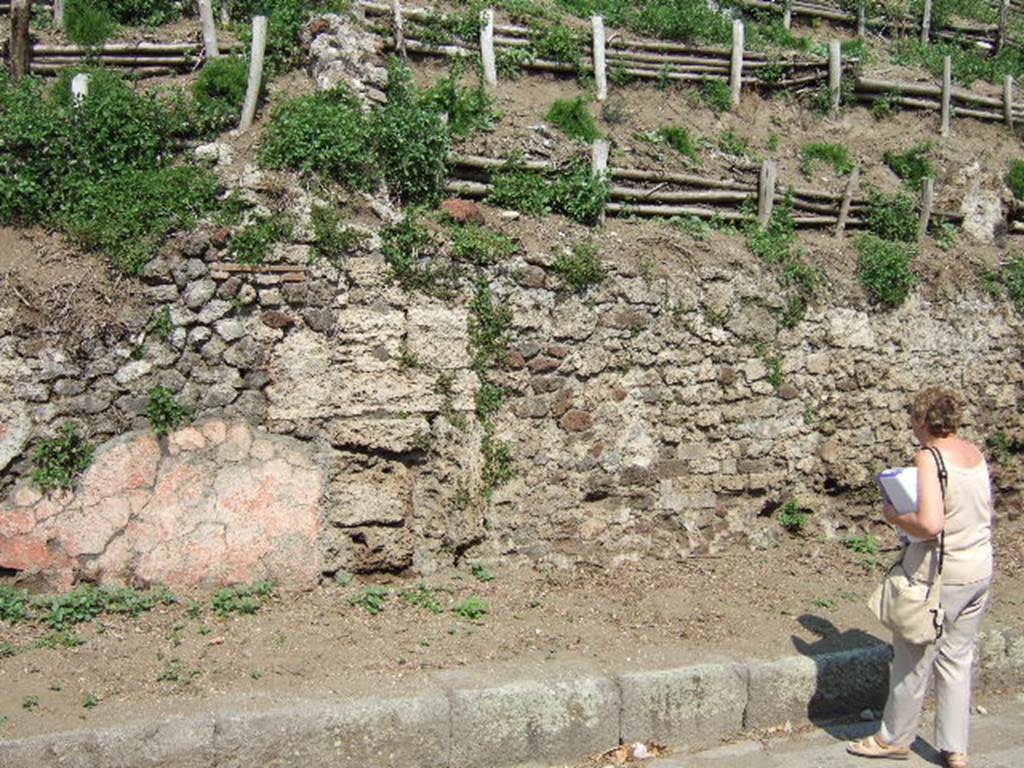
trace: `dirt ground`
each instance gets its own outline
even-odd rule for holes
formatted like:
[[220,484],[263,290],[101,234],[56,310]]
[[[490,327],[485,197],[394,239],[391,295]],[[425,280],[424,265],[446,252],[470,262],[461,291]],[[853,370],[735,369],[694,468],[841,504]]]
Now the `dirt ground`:
[[[241,696],[271,701],[294,697],[345,696],[411,687],[431,671],[458,668],[498,673],[513,669],[539,669],[555,663],[582,662],[613,671],[692,663],[707,658],[763,658],[822,652],[866,644],[887,636],[863,605],[892,554],[884,551],[875,559],[850,551],[811,520],[804,536],[778,535],[776,546],[671,562],[650,560],[610,570],[584,564],[568,571],[487,566],[494,578],[480,580],[470,565],[421,580],[382,576],[342,584],[330,583],[303,593],[275,594],[256,615],[216,615],[207,594],[178,595],[181,602],[133,618],[106,615],[72,629],[84,642],[76,647],[32,647],[52,633],[40,622],[0,626],[0,644],[9,643],[17,652],[0,660],[1,738],[128,720],[145,712],[194,711]],[[1024,627],[1024,532],[1020,518],[1001,521],[997,531],[999,572],[987,628]],[[433,588],[440,613],[413,605],[400,595],[423,584]],[[461,617],[452,609],[471,595],[483,599],[489,612],[474,621]],[[358,602],[368,586],[387,589],[383,610],[373,615]],[[878,526],[883,547],[895,544],[892,534]],[[203,608],[189,610],[189,599],[203,601]],[[97,698],[95,707],[82,706],[89,694]]]

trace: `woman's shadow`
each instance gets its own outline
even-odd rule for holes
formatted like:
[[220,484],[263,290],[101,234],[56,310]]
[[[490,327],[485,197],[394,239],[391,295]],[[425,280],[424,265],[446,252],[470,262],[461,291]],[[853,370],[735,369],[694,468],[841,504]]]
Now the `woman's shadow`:
[[[797,617],[797,622],[815,638],[809,641],[795,635],[791,637],[795,650],[813,661],[816,668],[815,689],[808,704],[808,720],[840,741],[857,740],[876,733],[888,693],[891,649],[887,642],[861,629],[841,630],[826,618],[808,613]],[[924,760],[942,766],[941,755],[934,747],[919,736],[911,749]],[[860,719],[859,715],[870,708],[875,718],[869,720]]]

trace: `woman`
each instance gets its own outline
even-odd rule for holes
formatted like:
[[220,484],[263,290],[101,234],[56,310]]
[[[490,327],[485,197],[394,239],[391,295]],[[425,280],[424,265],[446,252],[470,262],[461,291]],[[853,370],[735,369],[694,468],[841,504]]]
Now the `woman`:
[[[948,389],[933,386],[918,393],[911,408],[913,435],[924,448],[916,453],[918,511],[899,516],[888,503],[883,509],[886,520],[900,529],[905,548],[903,564],[911,579],[931,583],[939,550],[938,535],[945,531],[940,597],[945,613],[943,636],[935,643],[914,646],[894,636],[889,696],[884,711],[881,728],[877,734],[847,745],[847,752],[866,757],[907,758],[916,733],[929,676],[935,670],[936,713],[935,718],[936,744],[949,768],[967,768],[971,678],[974,645],[988,600],[993,564],[991,537],[993,512],[987,463],[976,445],[955,435],[961,417],[958,397]],[[947,476],[945,496],[940,481],[940,467],[944,464]],[[942,461],[938,464],[928,448],[936,448]]]

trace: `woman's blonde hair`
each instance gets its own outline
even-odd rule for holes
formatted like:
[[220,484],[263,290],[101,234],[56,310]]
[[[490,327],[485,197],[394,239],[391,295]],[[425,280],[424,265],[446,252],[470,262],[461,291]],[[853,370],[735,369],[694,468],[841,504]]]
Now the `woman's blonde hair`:
[[911,415],[915,422],[922,422],[930,434],[936,437],[944,437],[954,433],[960,425],[962,404],[959,396],[953,391],[947,388],[935,386],[923,389],[915,396],[911,408]]

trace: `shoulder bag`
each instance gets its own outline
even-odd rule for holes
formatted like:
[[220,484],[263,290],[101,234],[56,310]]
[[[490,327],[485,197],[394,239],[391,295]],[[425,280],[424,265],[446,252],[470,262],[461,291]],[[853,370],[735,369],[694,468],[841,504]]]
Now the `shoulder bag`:
[[[927,645],[940,639],[943,633],[944,611],[940,603],[940,598],[944,552],[944,529],[939,536],[938,556],[931,558],[935,573],[930,585],[915,581],[905,570],[903,561],[906,550],[905,546],[898,561],[891,566],[882,582],[869,599],[868,606],[883,625],[892,631],[895,636],[910,644]],[[934,448],[928,447],[936,463],[943,499],[945,500],[948,477],[945,465],[940,453]]]

